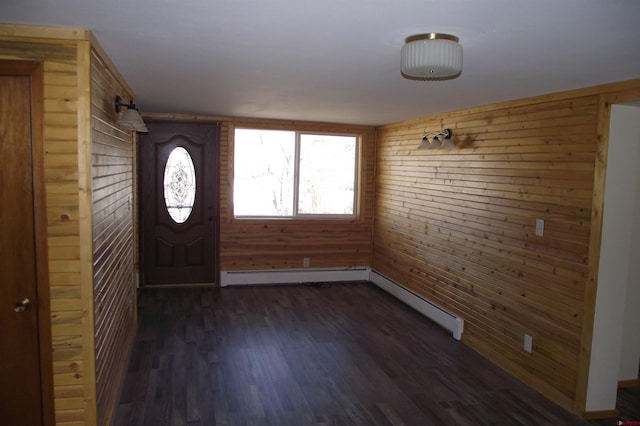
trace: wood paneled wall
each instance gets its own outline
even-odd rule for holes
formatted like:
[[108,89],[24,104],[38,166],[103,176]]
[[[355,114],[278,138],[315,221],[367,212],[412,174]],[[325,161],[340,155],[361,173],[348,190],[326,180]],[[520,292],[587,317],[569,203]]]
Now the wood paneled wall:
[[[310,257],[310,267],[315,268],[361,266],[368,266],[371,262],[371,244],[373,217],[373,201],[375,156],[375,133],[372,127],[285,121],[234,119],[223,126],[221,137],[221,177],[220,270],[249,270],[303,268],[303,257]],[[233,214],[233,136],[236,127],[271,129],[281,129],[316,132],[341,132],[361,135],[360,160],[359,217],[352,220],[300,220],[296,219],[266,220],[234,219]]]
[[[584,389],[584,363],[588,363],[593,297],[591,289],[598,253],[592,246],[600,237],[600,228],[592,226],[602,210],[594,208],[602,197],[603,183],[596,167],[602,156],[602,91],[610,90],[603,87],[481,107],[378,127],[373,268],[417,293],[454,312],[465,320],[464,342],[568,409],[579,411]],[[435,132],[450,127],[456,148],[450,151],[417,149],[424,132]],[[524,334],[533,336],[533,353],[523,351]],[[543,237],[535,236],[536,219],[545,220]],[[624,84],[614,90],[626,90]]]
[[45,183],[48,224],[48,240],[50,283],[55,408],[56,424],[83,422],[87,420],[87,403],[85,396],[91,373],[86,371],[84,354],[87,349],[83,329],[88,313],[83,304],[84,280],[80,271],[78,161],[78,42],[65,40],[35,40],[23,37],[18,30],[18,37],[13,37],[14,26],[2,27],[0,46],[0,57],[10,59],[38,60],[44,62],[44,111]]
[[[98,424],[96,405],[96,366],[99,370],[100,421],[105,421],[105,398],[112,397],[118,379],[117,372],[106,370],[118,365],[127,352],[126,334],[131,332],[135,320],[129,313],[133,287],[131,244],[131,212],[127,212],[132,191],[132,138],[113,128],[115,116],[107,106],[107,99],[116,95],[127,96],[132,95],[98,49],[91,55],[92,35],[86,30],[0,24],[0,59],[33,60],[44,63],[44,168],[47,211],[52,350],[54,385],[55,423],[61,425]],[[94,270],[97,308],[94,317]],[[108,163],[119,155],[122,160],[117,165]],[[103,165],[113,166],[110,172]],[[107,93],[116,89],[122,93]]]
[[[373,127],[352,125],[260,119],[251,119],[194,115],[150,113],[144,115],[145,119],[151,120],[193,122],[220,122],[220,209],[219,232],[220,245],[219,266],[221,271],[242,270],[293,269],[303,267],[303,257],[309,257],[311,268],[366,266],[371,264],[372,247],[371,243],[373,220],[375,152],[375,131]],[[361,136],[360,159],[359,216],[352,220],[322,220],[278,219],[261,220],[249,219],[235,219],[233,213],[233,135],[236,127],[267,129],[280,129],[319,132],[333,132],[357,134]]]
[[95,364],[97,411],[98,424],[108,425],[117,400],[119,387],[125,371],[136,323],[136,305],[134,259],[134,229],[133,225],[134,197],[133,182],[134,168],[134,146],[133,131],[124,131],[115,125],[117,116],[114,110],[114,99],[117,94],[127,101],[133,98],[131,91],[108,60],[94,42],[91,51],[91,140],[92,190],[93,268],[95,343]]

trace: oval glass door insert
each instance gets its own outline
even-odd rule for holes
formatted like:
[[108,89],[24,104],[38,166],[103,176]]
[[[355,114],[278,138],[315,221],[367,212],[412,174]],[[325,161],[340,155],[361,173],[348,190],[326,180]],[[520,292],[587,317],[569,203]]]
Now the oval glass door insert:
[[168,158],[164,173],[164,197],[167,210],[172,219],[178,224],[183,223],[189,218],[195,201],[196,187],[196,180],[194,164],[190,155],[183,147],[175,147]]

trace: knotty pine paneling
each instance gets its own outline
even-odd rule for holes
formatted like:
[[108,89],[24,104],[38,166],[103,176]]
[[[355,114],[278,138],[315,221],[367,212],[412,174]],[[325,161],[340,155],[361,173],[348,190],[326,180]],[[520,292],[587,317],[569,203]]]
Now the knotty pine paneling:
[[133,136],[114,127],[113,100],[116,94],[129,98],[133,96],[89,32],[85,30],[11,25],[0,24],[0,59],[41,61],[44,69],[44,169],[46,205],[51,322],[53,390],[55,418],[51,420],[60,425],[108,424],[112,407],[135,324],[135,314],[132,241]]
[[[378,127],[373,268],[465,319],[464,342],[566,407],[571,409],[575,399],[588,263],[595,161],[597,146],[598,97],[594,95],[566,99],[512,103],[462,111]],[[436,131],[450,127],[456,148],[450,151],[417,149],[423,133]],[[524,333],[533,336],[534,350],[531,355],[522,350]],[[542,238],[535,235],[536,218],[545,220],[545,232]]]
[[[220,139],[219,158],[220,174],[219,267],[220,271],[237,270],[283,269],[303,268],[303,257],[309,257],[311,268],[366,266],[371,264],[372,246],[371,242],[374,209],[375,131],[374,127],[326,123],[195,115],[156,113],[146,113],[143,118],[150,120],[188,122],[217,122],[220,126]],[[352,220],[325,220],[271,219],[267,220],[237,219],[233,217],[233,135],[236,127],[349,133],[361,135],[359,186],[359,216]]]
[[77,83],[77,45],[76,41],[17,38],[6,35],[5,26],[0,25],[0,59],[35,60],[43,62],[44,72],[44,141],[45,184],[48,228],[47,242],[48,246],[52,346],[55,416],[56,424],[65,424],[66,420],[83,422],[87,417],[85,411],[86,404],[79,405],[77,398],[84,397],[87,374],[82,368],[85,345],[82,326],[86,311],[82,305],[81,288],[78,218],[79,205],[77,172],[78,168]]
[[[375,130],[370,127],[287,121],[248,119],[231,119],[222,122],[220,160],[221,173],[220,192],[220,270],[247,270],[303,268],[303,257],[309,257],[311,268],[366,266],[371,263],[371,241],[373,217],[375,150]],[[261,220],[237,219],[233,217],[233,135],[235,127],[299,130],[319,132],[341,132],[361,135],[360,156],[360,209],[358,218],[353,220],[319,220],[277,219]]]
[[132,337],[135,332],[136,316],[134,260],[133,202],[134,140],[133,132],[120,130],[115,124],[114,98],[117,94],[125,99],[132,99],[132,95],[100,51],[91,49],[91,152],[93,263],[96,405],[98,424],[108,425],[116,402],[121,379],[125,371]]

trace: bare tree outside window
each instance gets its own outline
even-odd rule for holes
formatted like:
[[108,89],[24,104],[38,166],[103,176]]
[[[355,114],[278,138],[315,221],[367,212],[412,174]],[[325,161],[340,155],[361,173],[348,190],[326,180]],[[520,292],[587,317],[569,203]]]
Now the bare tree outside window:
[[355,170],[356,138],[352,136],[314,135],[303,134],[300,138],[300,176],[298,210],[302,214],[327,214],[350,215],[354,213]]
[[238,217],[291,217],[308,215],[353,217],[355,213],[356,176],[357,164],[357,136],[347,135],[312,134],[295,132],[252,129],[236,129],[234,153],[234,215]]
[[290,216],[293,212],[293,186],[295,143],[295,136],[294,132],[245,129],[237,129],[235,134],[234,199],[234,210],[236,216]]

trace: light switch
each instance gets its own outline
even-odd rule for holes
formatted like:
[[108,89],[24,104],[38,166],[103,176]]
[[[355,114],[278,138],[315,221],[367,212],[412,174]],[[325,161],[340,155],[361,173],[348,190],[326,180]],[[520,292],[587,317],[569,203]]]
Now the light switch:
[[536,219],[536,226],[535,235],[541,237],[543,236],[544,232],[544,220],[542,219]]

